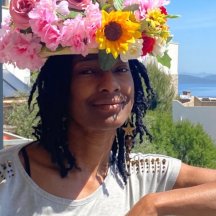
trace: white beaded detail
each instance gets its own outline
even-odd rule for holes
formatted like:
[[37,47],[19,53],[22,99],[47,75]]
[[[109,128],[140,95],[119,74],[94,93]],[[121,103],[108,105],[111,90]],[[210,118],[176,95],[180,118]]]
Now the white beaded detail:
[[15,174],[12,164],[13,163],[9,160],[5,162],[0,164],[0,183],[5,180],[14,176],[15,176]]
[[137,173],[135,174],[144,173],[148,173],[146,174],[155,173],[165,173],[167,168],[167,161],[165,158],[159,157],[155,157],[149,156],[151,157],[135,157],[130,159],[130,161],[127,161],[127,169],[130,174]]

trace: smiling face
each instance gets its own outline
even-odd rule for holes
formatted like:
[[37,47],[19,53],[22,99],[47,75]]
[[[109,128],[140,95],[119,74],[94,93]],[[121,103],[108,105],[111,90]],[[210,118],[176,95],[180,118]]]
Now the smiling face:
[[134,85],[128,63],[121,62],[120,60],[108,71],[102,71],[99,64],[97,55],[89,55],[86,57],[76,56],[73,61],[72,68],[71,95],[70,108],[71,118],[73,119],[72,123],[77,124],[84,128],[92,130],[106,130],[115,129],[121,126],[127,119],[132,109],[134,98]]

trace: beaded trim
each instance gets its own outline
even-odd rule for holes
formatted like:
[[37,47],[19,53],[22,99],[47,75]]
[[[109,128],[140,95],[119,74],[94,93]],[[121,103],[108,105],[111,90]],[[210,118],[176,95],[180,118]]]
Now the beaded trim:
[[16,175],[15,174],[12,164],[12,161],[8,160],[4,163],[1,163],[0,166],[0,183],[8,178],[10,178]]
[[148,173],[146,174],[155,173],[165,173],[165,172],[167,168],[167,161],[165,158],[161,158],[157,157],[155,158],[145,158],[147,159],[142,158],[136,159],[138,158],[131,159],[131,160],[127,162],[127,168],[130,174],[137,173],[135,174],[142,173]]

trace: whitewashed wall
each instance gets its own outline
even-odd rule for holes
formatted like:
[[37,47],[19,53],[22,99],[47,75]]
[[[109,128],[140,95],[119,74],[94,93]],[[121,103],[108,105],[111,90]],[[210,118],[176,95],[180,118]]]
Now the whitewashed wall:
[[206,132],[210,135],[215,142],[216,145],[216,106],[202,106],[188,107],[182,106],[184,105],[180,102],[176,100],[174,100],[172,106],[172,110],[173,120],[176,121],[188,120],[195,124],[200,123],[203,127]]
[[171,58],[172,58],[171,65],[170,69],[169,69],[165,67],[164,66],[164,70],[168,73],[172,75],[178,75],[178,58],[179,48],[179,44],[171,42],[168,47],[168,53]]
[[9,15],[8,9],[6,7],[2,7],[2,16],[3,18],[7,16],[8,15]]
[[168,49],[167,47],[168,53],[172,60],[171,61],[171,67],[169,68],[166,67],[157,62],[156,58],[152,56],[142,57],[140,60],[146,65],[150,63],[154,63],[158,64],[158,68],[163,71],[167,74],[170,74],[172,77],[172,82],[175,92],[176,95],[178,95],[178,60],[179,44],[172,42],[171,42],[168,47]]

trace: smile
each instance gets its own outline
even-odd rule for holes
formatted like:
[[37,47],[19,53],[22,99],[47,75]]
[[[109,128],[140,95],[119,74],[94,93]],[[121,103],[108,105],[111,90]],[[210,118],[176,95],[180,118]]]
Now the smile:
[[107,103],[95,104],[92,106],[97,107],[111,108],[109,109],[114,108],[122,107],[124,103],[123,102],[121,103]]
[[120,112],[120,110],[122,110],[124,106],[124,105],[123,101],[122,103],[105,103],[95,104],[93,105],[96,109],[101,111],[104,112],[112,112],[117,113],[115,112]]

